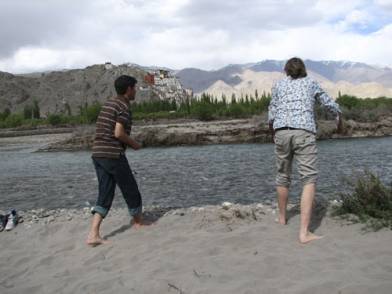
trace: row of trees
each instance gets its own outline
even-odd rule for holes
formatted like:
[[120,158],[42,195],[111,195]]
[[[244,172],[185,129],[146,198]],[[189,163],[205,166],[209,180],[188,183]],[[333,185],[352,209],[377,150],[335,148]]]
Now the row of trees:
[[208,94],[202,94],[200,99],[194,99],[190,101],[186,101],[180,105],[180,111],[187,111],[187,113],[201,120],[209,120],[221,117],[232,117],[234,118],[247,117],[267,111],[270,100],[270,96],[264,95],[260,98],[256,98],[247,95],[238,99],[234,94],[231,96],[230,103],[224,94],[219,101],[216,97]]
[[[234,94],[228,99],[224,94],[219,99],[215,96],[204,93],[199,97],[188,98],[180,103],[175,101],[161,100],[136,103],[131,106],[134,119],[138,120],[143,119],[176,118],[196,118],[202,120],[211,120],[225,117],[230,118],[243,118],[262,113],[267,111],[271,99],[270,95],[263,93],[260,97],[256,90],[255,95],[247,95],[237,98]],[[90,105],[87,102],[79,106],[79,110],[78,114],[72,115],[70,106],[60,113],[47,114],[46,118],[42,118],[37,100],[31,105],[26,105],[22,113],[12,113],[8,108],[0,113],[0,128],[11,127],[16,127],[22,125],[28,125],[49,124],[53,125],[66,124],[89,124],[95,122],[101,109],[101,103],[95,102]],[[392,99],[384,97],[372,99],[371,98],[361,99],[354,96],[344,95],[339,95],[336,101],[341,107],[345,118],[360,121],[374,121],[383,116],[392,115]],[[332,118],[323,108],[318,106],[316,110],[318,119],[328,119]]]
[[350,119],[362,122],[371,122],[376,121],[380,119],[380,117],[390,116],[392,113],[392,99],[387,97],[371,98],[365,98],[363,99],[348,95],[340,95],[335,101],[341,106],[345,119]]
[[147,118],[163,117],[165,113],[170,117],[188,117],[197,118],[201,120],[210,120],[222,117],[232,117],[236,118],[241,117],[246,117],[254,114],[261,113],[267,110],[270,100],[270,95],[264,95],[256,98],[252,96],[246,95],[238,99],[234,93],[229,100],[224,94],[219,101],[217,97],[210,94],[203,93],[200,97],[195,97],[186,99],[180,103],[176,103],[175,101],[151,101],[139,103],[132,106],[133,115],[136,119]]
[[[202,120],[210,120],[222,117],[232,117],[236,118],[243,117],[247,117],[251,115],[261,113],[267,110],[271,96],[263,94],[260,98],[255,92],[257,98],[248,95],[238,98],[233,94],[229,100],[224,94],[221,99],[209,94],[203,94],[199,97],[189,98],[179,103],[174,100],[169,101],[165,100],[148,101],[136,103],[131,106],[134,119],[183,118],[196,118]],[[95,122],[97,118],[102,106],[99,102],[95,102],[90,105],[86,102],[85,104],[79,106],[79,113],[75,115],[71,115],[71,107],[65,108],[65,111],[47,114],[45,118],[41,118],[38,102],[34,101],[32,105],[26,105],[22,113],[11,114],[10,110],[5,110],[4,114],[0,114],[0,127],[16,127],[24,124],[26,125],[49,124],[53,125],[66,124],[87,124]]]
[[46,124],[54,125],[67,124],[89,124],[95,122],[101,109],[101,105],[99,102],[95,102],[90,105],[87,103],[79,106],[79,113],[76,115],[71,115],[71,109],[69,105],[65,105],[64,111],[52,113],[47,113],[44,119],[40,113],[40,109],[37,101],[33,101],[33,105],[26,105],[22,112],[13,113],[7,108],[2,112],[0,112],[0,128],[8,128],[17,127],[23,125],[30,126],[34,126]]

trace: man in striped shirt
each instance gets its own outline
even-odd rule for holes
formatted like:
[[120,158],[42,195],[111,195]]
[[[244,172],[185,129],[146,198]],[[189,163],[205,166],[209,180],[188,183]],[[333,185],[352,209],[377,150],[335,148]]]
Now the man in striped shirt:
[[93,246],[108,242],[100,237],[100,225],[110,209],[114,197],[116,184],[118,185],[127,204],[129,213],[133,219],[134,226],[141,226],[142,200],[137,184],[134,178],[125,154],[126,148],[128,146],[135,150],[141,149],[141,145],[129,136],[131,130],[132,120],[128,102],[135,99],[137,80],[130,76],[122,75],[116,79],[114,84],[117,96],[108,100],[102,108],[98,117],[96,125],[96,133],[94,141],[92,157],[96,172],[99,184],[99,193],[96,205],[92,208],[93,217],[90,230],[86,243]]

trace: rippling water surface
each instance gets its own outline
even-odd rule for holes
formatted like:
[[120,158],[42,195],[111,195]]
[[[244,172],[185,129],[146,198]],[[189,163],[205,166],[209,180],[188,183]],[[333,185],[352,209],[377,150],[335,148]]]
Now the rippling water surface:
[[[145,205],[180,206],[194,206],[220,203],[224,201],[243,203],[259,202],[268,199],[274,199],[274,177],[275,173],[274,160],[274,146],[270,144],[244,144],[240,145],[220,145],[165,148],[149,148],[138,151],[128,151],[127,156],[139,185]],[[32,153],[38,145],[30,144],[0,144],[0,211],[13,207],[18,209],[72,207],[83,207],[89,204],[94,204],[97,193],[97,182],[89,152]],[[341,178],[359,170],[369,169],[380,174],[385,181],[390,181],[392,173],[392,137],[383,138],[318,141],[320,178],[318,186],[318,197],[334,198],[342,186]],[[293,202],[298,198],[301,188],[296,171],[290,198]],[[115,206],[125,206],[120,193],[116,192]]]

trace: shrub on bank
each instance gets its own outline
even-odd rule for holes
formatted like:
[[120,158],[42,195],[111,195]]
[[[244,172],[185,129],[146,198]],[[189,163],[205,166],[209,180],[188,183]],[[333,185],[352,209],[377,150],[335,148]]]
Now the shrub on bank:
[[226,116],[237,118],[241,118],[246,116],[248,113],[248,112],[244,106],[242,104],[234,103],[235,104],[231,104],[226,111]]
[[346,180],[349,188],[347,192],[341,193],[339,195],[342,204],[334,207],[332,215],[344,217],[350,214],[357,215],[357,221],[366,224],[365,229],[369,229],[378,230],[384,227],[390,228],[392,231],[392,183],[388,186],[384,185],[378,176],[369,171],[366,171],[355,180]]
[[358,98],[354,96],[342,95],[337,98],[336,101],[341,107],[343,112],[344,119],[350,119],[361,122],[373,122],[377,121],[381,118],[391,115],[392,111],[392,99],[387,97],[371,98]]
[[56,126],[62,123],[62,119],[61,115],[57,114],[49,114],[49,116],[47,118],[48,123],[53,126]]
[[213,120],[214,118],[214,112],[215,114],[214,108],[212,104],[201,101],[199,102],[195,102],[192,106],[191,110],[191,114],[198,119],[202,121],[206,121]]
[[2,121],[0,121],[0,128],[12,128],[21,126],[24,122],[24,118],[22,114],[18,113],[14,113],[16,114],[10,114]]

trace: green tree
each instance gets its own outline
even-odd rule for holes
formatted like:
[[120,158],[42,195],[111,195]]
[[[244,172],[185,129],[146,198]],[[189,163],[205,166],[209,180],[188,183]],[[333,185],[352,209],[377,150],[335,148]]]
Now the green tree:
[[3,112],[1,113],[0,114],[0,120],[3,121],[11,114],[11,112],[9,108],[5,108]]
[[245,109],[243,105],[238,103],[233,103],[235,104],[231,104],[228,109],[227,114],[232,117],[238,118],[243,117],[245,113]]
[[227,100],[226,95],[222,93],[221,101],[224,106],[228,105],[227,104]]
[[39,119],[40,117],[40,109],[38,103],[38,101],[34,99],[32,109],[32,117],[36,119]]
[[68,102],[67,101],[64,105],[65,111],[69,117],[70,115],[71,117],[72,113],[71,108]]
[[344,107],[348,109],[351,109],[359,107],[361,103],[361,101],[356,97],[354,96],[344,95],[337,98],[336,101],[339,105]]
[[211,104],[206,101],[201,101],[194,103],[191,111],[199,120],[206,121],[212,120],[214,117],[214,111],[212,107],[211,108]]
[[92,105],[87,107],[86,112],[86,118],[88,123],[91,123],[96,122],[97,119],[102,107],[101,104],[97,101],[92,104]]
[[24,106],[23,115],[24,119],[29,119],[33,118],[33,110],[31,105],[26,105]]
[[232,93],[231,100],[231,104],[235,104],[237,101],[236,102],[236,97],[235,93]]

